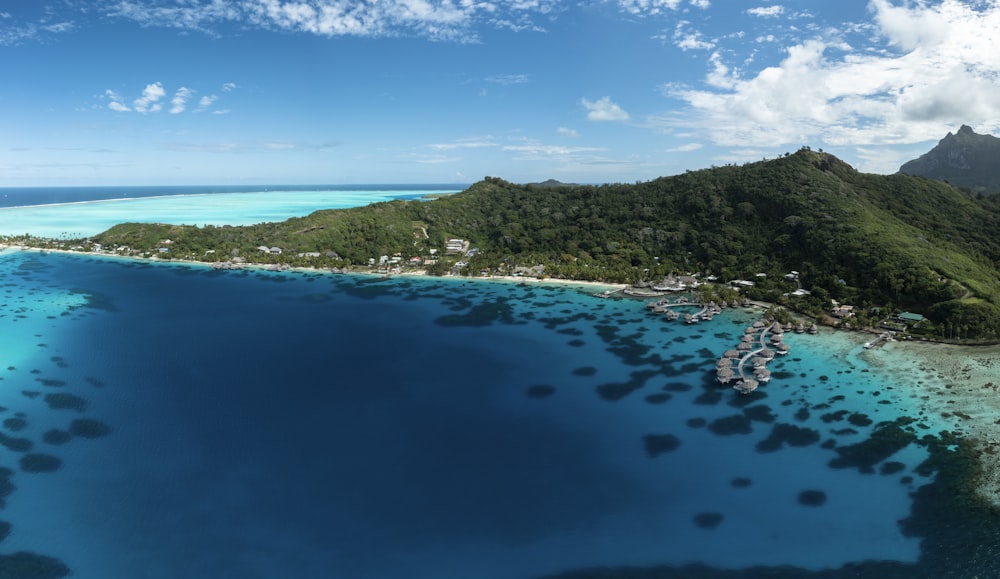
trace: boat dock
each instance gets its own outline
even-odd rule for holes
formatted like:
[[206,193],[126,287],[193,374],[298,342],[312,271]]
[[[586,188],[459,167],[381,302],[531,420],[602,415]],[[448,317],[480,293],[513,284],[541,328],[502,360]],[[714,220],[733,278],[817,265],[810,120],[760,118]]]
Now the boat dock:
[[884,332],[874,340],[865,343],[863,347],[866,349],[871,349],[879,347],[890,341],[894,341],[894,335],[890,332]]

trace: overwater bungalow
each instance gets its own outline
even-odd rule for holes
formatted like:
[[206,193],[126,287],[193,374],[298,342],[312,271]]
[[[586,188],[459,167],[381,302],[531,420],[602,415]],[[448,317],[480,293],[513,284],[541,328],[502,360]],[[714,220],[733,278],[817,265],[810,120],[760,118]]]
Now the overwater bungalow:
[[732,387],[737,391],[742,394],[747,394],[751,393],[757,389],[758,385],[758,381],[754,379],[745,379],[740,381]]
[[733,359],[724,357],[717,360],[717,368],[727,367],[732,368]]
[[747,342],[741,342],[741,343],[737,345],[737,350],[742,351],[748,351],[752,349],[752,347],[751,343]]
[[773,345],[778,355],[786,355],[789,353],[790,349],[789,345],[783,342]]
[[775,351],[771,349],[764,349],[759,352],[759,355],[768,360],[773,359],[775,355]]
[[724,367],[726,368],[719,368],[717,371],[717,379],[719,382],[724,384],[730,382],[736,378],[736,375],[732,368]]
[[769,339],[772,344],[782,343],[783,339],[783,335],[781,334],[775,333],[777,334],[772,334]]
[[729,349],[724,352],[723,356],[726,358],[735,358],[739,357],[739,353],[738,350],[734,349]]
[[665,319],[669,321],[676,321],[679,317],[679,313],[673,310],[669,309],[664,314]]
[[818,333],[818,328],[815,323],[812,323],[809,328],[808,330],[810,334],[814,334]]
[[766,383],[770,380],[771,372],[766,368],[762,367],[754,370],[754,375],[755,379],[762,383]]
[[698,321],[698,317],[691,314],[685,314],[684,317],[684,322],[687,324],[692,324]]
[[805,331],[805,327],[803,323],[799,321],[795,328],[795,332],[798,333],[802,333]]

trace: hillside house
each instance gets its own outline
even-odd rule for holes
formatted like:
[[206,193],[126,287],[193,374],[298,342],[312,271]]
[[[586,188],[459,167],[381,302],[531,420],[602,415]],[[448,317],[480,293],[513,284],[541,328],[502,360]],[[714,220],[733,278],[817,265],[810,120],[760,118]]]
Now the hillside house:
[[466,242],[462,239],[449,239],[446,243],[446,254],[451,255],[458,254],[462,252]]

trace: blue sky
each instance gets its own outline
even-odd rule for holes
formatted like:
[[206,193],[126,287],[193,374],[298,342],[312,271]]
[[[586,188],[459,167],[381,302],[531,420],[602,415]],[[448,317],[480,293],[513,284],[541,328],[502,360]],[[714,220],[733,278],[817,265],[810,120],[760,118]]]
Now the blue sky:
[[0,186],[315,183],[469,183],[490,174],[514,181],[632,182],[712,166],[771,158],[807,145],[831,152],[863,171],[891,173],[964,123],[985,134],[1000,128],[1000,0],[787,0],[779,3],[729,0],[384,0],[363,2],[347,0],[0,0],[0,52],[4,79],[0,89]]

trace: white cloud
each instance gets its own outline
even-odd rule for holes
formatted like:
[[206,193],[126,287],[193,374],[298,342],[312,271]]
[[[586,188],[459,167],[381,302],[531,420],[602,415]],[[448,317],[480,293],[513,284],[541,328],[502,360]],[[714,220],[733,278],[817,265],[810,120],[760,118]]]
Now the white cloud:
[[132,104],[135,111],[142,113],[154,113],[161,110],[162,106],[159,102],[166,94],[161,83],[157,82],[146,86],[140,97],[134,100]]
[[579,133],[575,130],[571,128],[564,127],[560,127],[555,130],[558,134],[564,137],[575,138],[579,138]]
[[221,88],[222,92],[230,92],[236,89],[237,85],[231,82],[227,82],[223,84]]
[[560,6],[559,0],[516,0],[504,2],[487,2],[468,0],[393,0],[354,2],[339,0],[188,0],[181,2],[162,0],[120,0],[110,12],[111,16],[129,19],[147,26],[171,27],[213,33],[213,28],[228,21],[265,29],[278,29],[327,36],[354,36],[371,37],[405,35],[417,35],[439,40],[474,41],[478,38],[473,28],[477,23],[517,30],[541,30],[530,18],[550,14]]
[[771,5],[773,6],[751,8],[746,10],[747,14],[754,16],[766,18],[772,18],[784,14],[785,10],[784,6],[778,5]]
[[424,164],[442,164],[460,162],[462,159],[458,157],[439,155],[410,155],[410,159],[417,163]]
[[699,143],[690,143],[671,148],[665,151],[669,153],[682,152],[691,152],[699,150],[703,148],[703,145]]
[[701,33],[696,31],[692,32],[687,31],[686,28],[690,23],[686,21],[681,21],[676,25],[673,37],[674,45],[685,51],[690,50],[709,50],[715,48],[715,42],[704,40]]
[[[946,40],[948,33],[947,20],[963,20],[967,18],[959,12],[971,11],[971,7],[952,0],[948,0],[933,8],[921,5],[913,6],[895,6],[886,0],[873,0],[868,4],[871,11],[875,13],[875,19],[883,35],[889,40],[890,44],[898,46],[905,51],[911,51],[922,46],[935,46]],[[997,10],[994,3],[993,9]]]
[[4,21],[0,29],[0,46],[11,46],[20,45],[28,42],[45,41],[49,36],[66,33],[76,29],[77,25],[73,21],[63,20],[55,22],[51,19],[56,15],[52,9],[45,9],[43,15],[34,19],[19,18],[10,12],[0,12],[0,20]]
[[[112,110],[118,112],[156,113],[162,111],[164,107],[163,101],[168,93],[161,82],[156,82],[147,85],[142,91],[140,96],[131,101],[131,106],[126,103],[126,99],[117,91],[110,89],[106,90],[99,98],[108,100],[107,107]],[[196,90],[183,85],[175,91],[170,99],[168,112],[174,115],[178,115],[188,110],[188,104],[195,95]],[[214,105],[219,97],[213,94],[203,96],[197,101],[196,113],[205,111]],[[227,114],[229,109],[212,111],[215,114]],[[227,86],[232,83],[223,84],[223,90],[227,91]]]
[[193,95],[193,91],[185,87],[182,87],[177,90],[171,101],[171,107],[169,111],[172,114],[178,114],[183,112],[186,108],[187,100]]
[[[619,7],[626,12],[638,16],[652,16],[660,14],[667,10],[672,11],[677,11],[685,4],[684,0],[618,0]],[[693,7],[701,9],[707,9],[710,5],[710,0],[690,0],[686,3]]]
[[591,153],[607,151],[605,148],[591,147],[569,147],[557,145],[547,145],[532,139],[526,139],[520,144],[503,146],[502,151],[517,153],[516,160],[548,160],[555,158],[565,161],[572,159],[579,161],[584,157],[589,157]]
[[593,102],[586,99],[581,99],[581,104],[588,110],[587,119],[594,121],[626,121],[630,118],[628,113],[615,103],[611,101],[610,97],[606,96],[598,100]]
[[491,83],[504,85],[527,84],[530,80],[526,74],[508,74],[506,75],[497,75],[489,77],[483,80]]
[[921,142],[937,139],[964,123],[990,130],[1000,127],[1000,101],[995,96],[1000,88],[1000,51],[996,50],[993,39],[1000,37],[1000,1],[969,3],[958,0],[896,5],[887,0],[871,0],[869,6],[874,18],[861,46],[854,47],[829,31],[817,32],[818,36],[789,45],[781,62],[755,71],[727,65],[719,51],[711,54],[705,89],[677,86],[666,87],[667,94],[685,102],[688,110],[661,121],[671,127],[701,127],[716,144],[737,147],[768,147],[810,144],[860,147]]
[[128,106],[124,104],[124,99],[115,91],[109,89],[105,91],[104,96],[109,99],[108,108],[117,112],[130,112],[131,110]]
[[198,111],[203,111],[207,109],[213,105],[217,101],[219,97],[213,94],[214,95],[208,95],[202,96],[199,100],[197,108]]
[[440,150],[471,149],[489,148],[496,147],[497,144],[492,137],[478,137],[467,139],[461,139],[451,143],[442,143],[426,145],[431,149]]
[[147,2],[139,2],[127,0],[121,0],[108,9],[109,16],[132,20],[144,26],[165,27],[210,32],[212,25],[223,22],[241,21],[243,12],[238,3],[230,2],[226,0],[212,0],[201,2],[197,0],[180,3],[159,1]]

